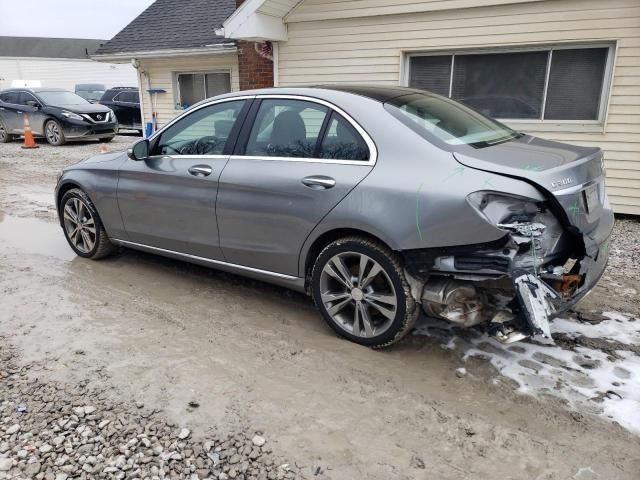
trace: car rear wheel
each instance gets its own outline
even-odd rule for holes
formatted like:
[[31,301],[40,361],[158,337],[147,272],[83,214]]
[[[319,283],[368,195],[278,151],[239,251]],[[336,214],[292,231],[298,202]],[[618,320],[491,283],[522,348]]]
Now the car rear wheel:
[[395,254],[379,242],[361,237],[347,237],[336,241],[327,246],[319,255],[313,268],[312,277],[312,295],[315,303],[325,320],[334,331],[352,341],[375,348],[382,348],[397,342],[412,328],[419,313],[418,307],[410,292],[410,288],[399,259]]
[[102,143],[107,143],[112,141],[115,137],[116,136],[112,136],[110,137],[104,137],[99,139],[99,142]]
[[76,254],[84,258],[99,259],[107,256],[114,252],[116,248],[109,239],[98,214],[93,204],[85,192],[80,189],[74,188],[64,194],[61,201],[59,210],[66,239]]
[[63,129],[59,122],[55,120],[48,120],[45,125],[45,136],[48,143],[55,146],[60,146],[65,144],[66,140]]
[[8,143],[12,141],[12,135],[8,133],[7,129],[2,121],[0,121],[0,143]]

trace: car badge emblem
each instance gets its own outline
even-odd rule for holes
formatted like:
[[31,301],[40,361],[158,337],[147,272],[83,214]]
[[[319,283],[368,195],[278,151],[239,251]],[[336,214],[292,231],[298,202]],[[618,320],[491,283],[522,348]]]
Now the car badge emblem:
[[102,120],[102,115],[98,114],[97,117],[98,120]]
[[552,188],[555,188],[572,184],[574,182],[573,178],[569,177],[563,179],[555,181],[551,183]]

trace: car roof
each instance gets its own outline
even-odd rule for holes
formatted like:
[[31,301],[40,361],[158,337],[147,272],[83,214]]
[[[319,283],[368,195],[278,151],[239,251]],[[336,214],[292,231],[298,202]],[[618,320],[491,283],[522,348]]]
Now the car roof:
[[[240,96],[255,95],[305,95],[310,96],[315,94],[320,98],[331,92],[340,92],[365,97],[383,103],[395,98],[416,93],[423,94],[430,94],[430,92],[406,87],[394,86],[354,85],[313,85],[312,86],[278,87],[231,92],[214,98],[231,98]],[[211,100],[209,99],[199,103],[205,103]]]
[[0,91],[0,93],[10,92],[15,91],[26,91],[34,93],[42,92],[59,91],[71,91],[66,89],[61,88],[31,87],[14,87]]

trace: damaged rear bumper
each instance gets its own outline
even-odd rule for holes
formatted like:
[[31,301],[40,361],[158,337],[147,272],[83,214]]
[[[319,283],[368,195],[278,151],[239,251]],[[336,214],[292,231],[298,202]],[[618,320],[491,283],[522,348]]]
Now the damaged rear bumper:
[[[404,258],[413,263],[407,270],[414,277],[421,277],[425,280],[419,298],[427,315],[441,318],[464,327],[483,324],[488,325],[488,331],[499,340],[508,343],[531,336],[551,339],[550,321],[570,308],[593,289],[603,274],[608,261],[609,243],[614,221],[613,214],[609,211],[603,213],[589,233],[581,233],[574,228],[570,241],[560,238],[563,234],[548,228],[546,234],[557,235],[554,245],[562,246],[562,253],[552,250],[535,259],[535,252],[528,253],[524,238],[530,236],[531,246],[540,241],[543,246],[550,244],[544,237],[545,233],[539,233],[540,237],[534,238],[535,232],[512,231],[502,244],[474,246],[433,254],[421,257],[414,252]],[[470,255],[486,259],[481,262],[469,262]],[[519,253],[514,254],[510,250],[514,244]],[[416,262],[422,266],[422,271],[416,272]]]

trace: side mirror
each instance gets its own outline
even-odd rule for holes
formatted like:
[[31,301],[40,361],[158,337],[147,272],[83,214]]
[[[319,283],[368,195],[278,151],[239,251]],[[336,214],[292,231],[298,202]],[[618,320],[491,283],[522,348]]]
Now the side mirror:
[[26,105],[36,108],[40,108],[42,106],[36,101],[34,100],[30,100],[26,102]]
[[149,156],[149,139],[142,139],[133,144],[133,146],[127,150],[127,154],[130,159],[137,161],[141,161],[147,159]]

